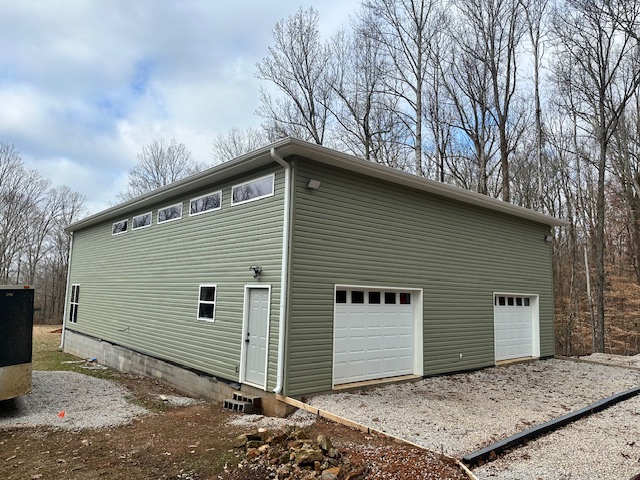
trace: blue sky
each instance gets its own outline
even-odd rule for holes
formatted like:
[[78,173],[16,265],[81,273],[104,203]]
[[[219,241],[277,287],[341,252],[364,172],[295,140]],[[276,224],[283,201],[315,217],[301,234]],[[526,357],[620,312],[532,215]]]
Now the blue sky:
[[175,139],[187,146],[195,160],[212,164],[211,145],[216,136],[234,127],[258,126],[261,120],[254,113],[258,105],[260,82],[254,76],[256,63],[268,53],[273,25],[302,7],[313,5],[319,11],[321,31],[325,39],[346,24],[359,7],[359,0],[281,1],[239,0],[0,0],[0,140],[14,144],[24,160],[56,185],[67,185],[86,196],[89,213],[94,213],[114,203],[116,194],[125,188],[127,173],[141,147],[154,138]]

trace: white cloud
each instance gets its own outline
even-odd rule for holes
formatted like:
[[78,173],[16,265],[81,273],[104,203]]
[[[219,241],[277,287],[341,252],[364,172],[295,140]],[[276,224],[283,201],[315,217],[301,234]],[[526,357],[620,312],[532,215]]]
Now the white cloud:
[[[30,1],[0,0],[0,141],[14,143],[27,162],[55,184],[65,184],[87,196],[92,212],[108,206],[122,188],[128,171],[143,145],[155,138],[174,138],[188,146],[197,161],[212,163],[211,143],[216,136],[234,127],[257,126],[261,121],[254,114],[259,102],[259,82],[254,76],[256,62],[266,55],[274,23],[316,2],[309,1],[260,2],[253,0],[222,2],[199,0],[158,2],[154,0],[129,1],[51,0]],[[318,5],[322,34],[328,37],[358,8],[358,0],[327,0]]]

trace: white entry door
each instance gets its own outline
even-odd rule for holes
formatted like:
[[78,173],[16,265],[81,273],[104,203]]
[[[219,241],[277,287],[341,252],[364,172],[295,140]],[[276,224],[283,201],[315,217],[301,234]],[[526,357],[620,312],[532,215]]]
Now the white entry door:
[[248,298],[246,325],[245,344],[245,364],[244,381],[254,386],[261,388],[266,388],[266,375],[267,357],[270,292],[269,288],[249,288],[245,291]]

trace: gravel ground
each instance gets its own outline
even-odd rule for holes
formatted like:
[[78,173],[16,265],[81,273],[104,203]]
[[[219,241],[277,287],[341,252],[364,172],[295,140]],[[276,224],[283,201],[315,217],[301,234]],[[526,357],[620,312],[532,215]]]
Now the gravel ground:
[[[458,457],[530,427],[587,405],[595,401],[640,384],[640,372],[623,368],[552,359],[486,369],[470,373],[424,379],[420,381],[355,392],[312,397],[309,404],[371,427],[406,439],[435,451]],[[569,479],[564,472],[571,472],[571,480],[582,478],[616,479],[625,477],[620,475],[620,461],[629,472],[639,467],[640,453],[626,453],[630,448],[620,449],[627,440],[619,436],[620,445],[613,447],[597,462],[603,473],[599,476],[577,477],[582,459],[574,453],[584,447],[587,456],[588,443],[580,436],[570,436],[563,430],[556,435],[563,435],[568,443],[563,451],[559,445],[553,453],[566,463],[553,465],[553,455],[543,458],[537,455],[533,464],[549,465],[538,478],[531,472],[531,468],[504,479]],[[620,405],[621,412],[615,417],[605,411],[601,414],[605,427],[595,426],[593,446],[606,445],[605,441],[597,437],[607,437],[638,420],[636,413],[627,422],[626,417],[633,413],[633,404],[627,403]],[[497,478],[495,469],[488,471],[485,478]],[[629,428],[630,432],[639,432],[640,428]],[[523,454],[521,448],[512,455]],[[556,476],[547,476],[549,472],[556,472]],[[627,447],[638,449],[635,444]],[[577,465],[568,466],[570,461]],[[531,442],[530,448],[538,442]]]
[[608,364],[636,368],[640,368],[640,354],[632,356],[613,355],[609,354],[599,353],[595,353],[587,356],[578,357],[579,359],[596,362]]
[[135,417],[149,413],[146,409],[128,402],[129,391],[113,382],[73,372],[61,371],[33,371],[32,392],[28,395],[0,403],[0,428],[20,426],[49,426],[72,430],[87,428],[99,428],[115,426],[129,422]]
[[474,474],[482,480],[512,480],[533,479],[556,480],[626,480],[640,473],[640,397],[635,397],[601,412],[575,422],[511,452],[494,461],[474,470]]

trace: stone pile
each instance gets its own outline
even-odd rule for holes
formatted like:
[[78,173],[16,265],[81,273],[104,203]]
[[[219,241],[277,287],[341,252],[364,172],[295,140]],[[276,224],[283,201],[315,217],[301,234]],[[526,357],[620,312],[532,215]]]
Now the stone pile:
[[358,480],[363,478],[362,471],[354,471],[348,458],[343,457],[340,453],[332,444],[329,438],[324,435],[320,435],[314,440],[303,430],[295,430],[291,429],[272,432],[262,428],[254,432],[240,435],[235,439],[234,447],[246,449],[246,458],[243,462],[245,467],[251,464],[260,464],[265,468],[278,480],[309,480],[313,479],[328,480]]

